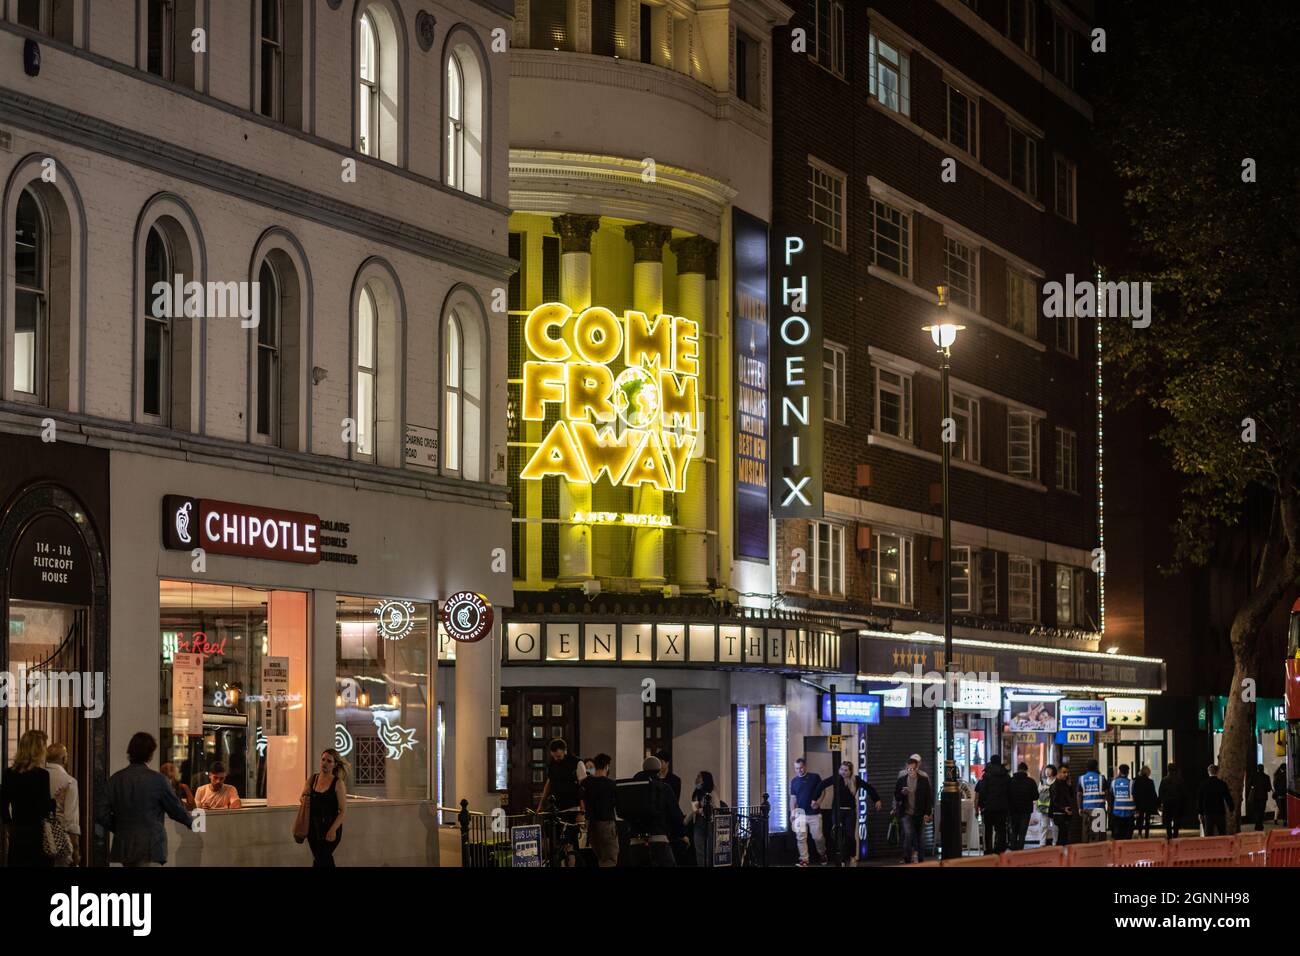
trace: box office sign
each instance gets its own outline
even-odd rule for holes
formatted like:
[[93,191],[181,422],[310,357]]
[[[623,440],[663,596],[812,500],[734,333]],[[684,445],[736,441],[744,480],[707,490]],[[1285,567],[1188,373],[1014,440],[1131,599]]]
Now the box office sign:
[[504,650],[506,663],[616,665],[621,664],[682,666],[701,665],[733,665],[740,668],[837,672],[840,668],[840,636],[836,633],[798,628],[782,628],[692,623],[633,623],[578,621],[509,622]]
[[165,548],[181,550],[203,549],[209,553],[316,565],[321,561],[320,540],[321,520],[317,515],[237,503],[170,495],[164,498],[163,517],[163,539]]

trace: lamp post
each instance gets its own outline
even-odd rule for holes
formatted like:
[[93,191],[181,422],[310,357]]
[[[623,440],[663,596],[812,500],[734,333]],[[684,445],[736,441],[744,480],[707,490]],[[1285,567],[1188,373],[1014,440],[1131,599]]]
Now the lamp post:
[[[945,675],[944,708],[945,749],[944,782],[940,805],[940,842],[942,858],[946,860],[961,857],[961,802],[954,756],[954,701],[951,697],[955,694],[952,625],[950,479],[951,441],[942,440],[942,496],[944,667]],[[938,309],[935,325],[923,327],[930,334],[940,356],[942,403],[942,426],[946,432],[951,415],[949,381],[951,348],[963,326],[950,323],[947,311],[946,287],[942,285],[937,287]]]

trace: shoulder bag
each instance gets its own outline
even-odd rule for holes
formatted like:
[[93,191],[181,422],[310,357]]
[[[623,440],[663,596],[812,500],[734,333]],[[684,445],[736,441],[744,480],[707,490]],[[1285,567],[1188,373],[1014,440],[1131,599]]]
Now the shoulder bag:
[[292,828],[292,835],[296,843],[301,844],[307,839],[310,827],[310,796],[311,790],[314,786],[314,777],[310,777],[299,806]]

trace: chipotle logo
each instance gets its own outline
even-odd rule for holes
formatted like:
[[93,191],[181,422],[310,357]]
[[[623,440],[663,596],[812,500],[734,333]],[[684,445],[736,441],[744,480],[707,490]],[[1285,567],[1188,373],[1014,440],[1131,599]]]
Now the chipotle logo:
[[201,548],[210,553],[309,564],[319,563],[321,559],[319,534],[321,521],[317,515],[229,502],[170,495],[164,498],[163,519],[164,546],[170,549],[185,550]]

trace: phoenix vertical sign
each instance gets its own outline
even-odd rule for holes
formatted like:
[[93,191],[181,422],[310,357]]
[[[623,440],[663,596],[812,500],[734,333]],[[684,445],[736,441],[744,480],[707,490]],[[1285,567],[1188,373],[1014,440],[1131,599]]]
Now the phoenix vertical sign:
[[777,228],[773,233],[771,302],[776,320],[771,341],[772,375],[771,511],[774,518],[821,518],[823,514],[822,448],[823,420],[823,352],[820,284],[821,233]]

